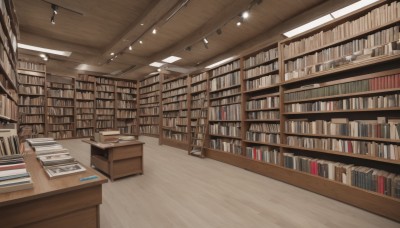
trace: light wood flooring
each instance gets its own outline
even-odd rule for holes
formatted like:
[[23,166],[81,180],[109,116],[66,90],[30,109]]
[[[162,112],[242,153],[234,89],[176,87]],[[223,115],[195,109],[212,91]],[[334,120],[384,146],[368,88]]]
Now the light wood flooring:
[[[140,141],[145,142],[144,151],[144,175],[137,175],[110,182],[103,185],[103,203],[100,210],[102,228],[127,228],[136,227],[140,228],[155,227],[199,227],[204,228],[209,227],[228,228],[239,227],[243,228],[260,227],[353,227],[383,227],[387,228],[394,227],[399,228],[400,224],[395,222],[348,205],[325,197],[242,169],[209,159],[202,159],[190,156],[185,151],[166,146],[158,146],[158,139],[147,137],[140,137]],[[60,143],[70,150],[72,155],[84,164],[89,166],[89,145],[84,143],[78,140],[60,140]]]

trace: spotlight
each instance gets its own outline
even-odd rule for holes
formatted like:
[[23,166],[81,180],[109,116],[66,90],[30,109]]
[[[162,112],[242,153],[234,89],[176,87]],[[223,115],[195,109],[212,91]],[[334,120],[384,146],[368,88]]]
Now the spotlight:
[[247,19],[249,17],[249,13],[250,12],[246,11],[242,13],[242,18]]
[[240,27],[242,23],[239,21],[235,24],[239,27],[239,25]]
[[132,46],[130,45],[128,49],[131,51],[132,50]]
[[114,56],[114,52],[113,52],[109,54],[112,56]]
[[55,22],[55,15],[54,12],[51,18],[51,24],[53,24],[54,26]]
[[54,14],[58,14],[57,9],[58,11],[58,6],[54,4],[51,4],[51,8],[52,8]]
[[152,31],[153,34],[156,34],[157,33],[157,29],[155,27]]
[[42,53],[39,55],[41,58],[45,58],[46,56],[46,55]]
[[159,72],[161,72],[161,69],[159,68],[156,70]]
[[204,43],[207,44],[210,42],[204,37],[203,40]]
[[138,42],[141,44],[143,44],[143,41],[141,40]]
[[222,30],[221,29],[217,29],[216,32],[219,36],[220,35],[222,34]]

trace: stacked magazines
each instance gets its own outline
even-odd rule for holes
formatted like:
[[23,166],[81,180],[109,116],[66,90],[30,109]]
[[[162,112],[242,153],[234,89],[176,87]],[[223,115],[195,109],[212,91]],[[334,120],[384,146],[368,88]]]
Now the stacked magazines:
[[33,183],[29,173],[27,172],[26,165],[24,161],[23,156],[19,154],[13,154],[15,155],[3,156],[0,157],[0,193],[10,192],[15,191],[33,188]]
[[86,169],[71,156],[68,150],[64,148],[52,138],[36,138],[32,139],[27,139],[28,142],[35,151],[37,158],[42,165],[45,171],[50,179],[57,177],[78,173],[85,171]]

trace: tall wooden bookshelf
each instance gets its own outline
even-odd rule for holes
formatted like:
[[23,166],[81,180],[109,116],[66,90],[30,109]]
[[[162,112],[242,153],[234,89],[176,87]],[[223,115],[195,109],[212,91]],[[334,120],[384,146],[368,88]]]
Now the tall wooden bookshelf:
[[116,112],[115,107],[115,80],[103,77],[96,77],[96,94],[95,98],[96,100],[96,130],[100,131],[105,130],[110,130],[115,128],[115,116]]
[[240,58],[210,71],[209,72],[209,121],[209,148],[214,150],[227,152],[238,155],[242,154],[242,143],[241,139],[242,135],[241,129],[242,111],[241,107],[242,99],[242,87],[241,82],[242,80],[240,64]]
[[[400,197],[398,189],[400,185],[400,138],[400,104],[399,100],[400,84],[400,71],[398,63],[400,58],[399,10],[400,1],[379,1],[378,2],[302,34],[282,41],[278,44],[278,58],[280,82],[265,88],[248,90],[246,72],[257,67],[256,63],[250,67],[246,62],[259,53],[251,53],[243,56],[241,65],[243,85],[247,86],[242,92],[242,110],[247,116],[250,111],[246,106],[247,102],[272,97],[279,97],[279,118],[264,119],[260,122],[279,124],[279,143],[271,143],[269,137],[256,142],[250,141],[243,134],[252,127],[246,122],[256,122],[244,120],[241,137],[243,146],[249,147],[265,145],[279,151],[280,161],[274,164],[266,162],[254,151],[254,156],[246,156],[247,152],[234,154],[211,148],[207,149],[206,156],[221,161],[321,194],[400,222]],[[264,48],[260,53],[275,48],[277,44]],[[265,60],[264,67],[275,60]],[[211,102],[213,92],[209,91]],[[271,111],[277,109],[274,104]]]
[[159,138],[160,128],[160,110],[161,106],[160,91],[160,85],[162,78],[159,74],[155,74],[157,75],[152,75],[144,79],[139,82],[139,134],[149,136],[155,137]]
[[90,137],[94,135],[95,130],[96,126],[95,99],[95,85],[96,79],[94,76],[86,75],[78,75],[75,81],[75,104],[76,110],[75,108],[76,118],[76,137]]
[[45,133],[45,117],[46,109],[45,102],[46,94],[45,90],[46,72],[46,68],[45,64],[41,63],[35,63],[22,60],[19,60],[18,65],[18,86],[19,102],[18,106],[19,118],[19,127],[31,129],[31,133],[30,137],[44,137]]
[[[162,111],[161,132],[159,142],[161,146],[163,144],[187,150],[189,146],[189,129],[188,122],[189,124],[188,111],[188,96],[189,86],[188,75],[176,77],[169,79],[164,78],[162,85],[162,102]],[[165,77],[167,75],[162,75]]]
[[76,126],[75,117],[75,85],[74,78],[67,76],[62,76],[46,74],[46,84],[45,89],[47,93],[46,112],[46,135],[53,138],[58,139],[66,139],[75,137],[75,130]]
[[1,15],[0,44],[0,101],[2,105],[0,107],[0,129],[3,125],[5,126],[9,123],[17,123],[18,117],[18,109],[17,104],[18,100],[17,89],[17,37],[19,33],[17,20],[12,2],[1,1],[0,6]]
[[190,76],[190,99],[189,97],[190,105],[189,109],[190,121],[190,145],[189,154],[197,155],[197,151],[199,150],[199,156],[204,158],[204,149],[208,144],[209,139],[205,137],[208,135],[207,129],[208,121],[208,108],[209,104],[208,93],[208,72],[201,72],[203,73],[195,74]]
[[280,81],[278,55],[279,55],[277,44],[275,44],[262,50],[243,57],[242,62],[242,69],[243,79],[242,84],[245,88],[242,96],[244,112],[243,111],[242,129],[243,141],[242,146],[245,151],[243,155],[249,158],[256,160],[270,163],[280,165],[281,158],[279,153],[280,137],[280,102],[279,89]]
[[116,128],[120,130],[122,134],[127,134],[137,136],[137,138],[139,134],[138,129],[137,111],[138,99],[137,81],[133,81],[117,80],[116,83]]

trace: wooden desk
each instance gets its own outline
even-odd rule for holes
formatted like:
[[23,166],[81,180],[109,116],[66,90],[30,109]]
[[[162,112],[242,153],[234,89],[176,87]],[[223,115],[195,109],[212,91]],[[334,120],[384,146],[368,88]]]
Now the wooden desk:
[[108,143],[104,144],[89,140],[81,140],[91,145],[91,165],[109,175],[110,179],[113,181],[118,178],[125,177],[130,175],[139,174],[143,174],[143,142],[138,141],[134,140],[115,143]]
[[[25,161],[34,183],[31,189],[0,194],[0,227],[28,227],[32,228],[39,227],[55,227],[59,228],[66,227],[100,227],[99,218],[99,206],[102,202],[102,184],[107,182],[107,178],[91,168],[86,167],[87,171],[63,177],[60,177],[50,180],[44,170],[37,160],[35,154],[31,152],[25,156]],[[86,181],[80,181],[80,178],[86,177],[97,174],[98,178]]]

